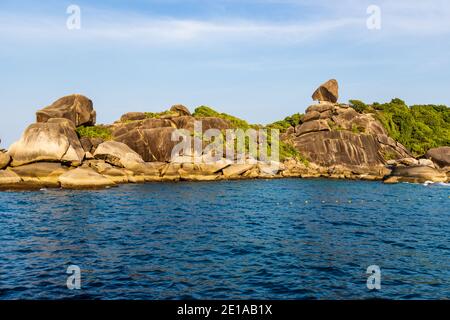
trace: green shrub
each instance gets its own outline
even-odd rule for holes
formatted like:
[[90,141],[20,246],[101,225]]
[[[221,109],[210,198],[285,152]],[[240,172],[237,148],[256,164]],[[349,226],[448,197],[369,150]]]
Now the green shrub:
[[363,113],[369,109],[369,106],[367,105],[363,102],[359,100],[349,100],[350,106],[358,112],[361,113]]
[[193,114],[193,116],[197,118],[206,117],[214,117],[221,118],[230,122],[233,128],[245,129],[249,129],[250,128],[255,127],[255,125],[251,125],[246,121],[236,117],[230,115],[225,113],[220,113],[207,106],[201,106],[197,108],[196,108]]
[[295,114],[287,117],[283,120],[278,121],[267,125],[267,128],[276,129],[280,130],[281,133],[285,132],[290,126],[294,127],[302,123],[302,120],[304,116],[305,115],[298,113]]
[[405,146],[412,152],[414,156],[421,156],[431,148],[442,146],[450,146],[450,108],[442,105],[414,105],[409,108],[403,100],[397,98],[388,103],[381,104],[377,103],[370,106],[376,117],[381,123],[392,138]]
[[168,116],[172,115],[175,116],[179,115],[175,112],[171,111],[165,111],[161,112],[156,112],[158,113],[152,112],[144,112],[145,116],[148,118],[154,118],[158,119],[164,116]]
[[104,140],[111,140],[112,138],[112,133],[110,129],[106,127],[101,125],[96,125],[98,126],[81,126],[76,129],[77,133],[80,138],[82,137],[95,138],[100,138]]

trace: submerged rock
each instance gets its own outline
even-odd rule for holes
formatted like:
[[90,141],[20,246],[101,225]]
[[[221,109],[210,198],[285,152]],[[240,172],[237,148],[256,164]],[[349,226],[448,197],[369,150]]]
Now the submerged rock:
[[93,107],[92,101],[83,95],[75,94],[60,98],[49,106],[37,111],[36,116],[38,123],[42,122],[46,122],[50,119],[55,118],[64,118],[72,121],[76,127],[84,125],[89,126],[95,125],[96,121],[96,113]]

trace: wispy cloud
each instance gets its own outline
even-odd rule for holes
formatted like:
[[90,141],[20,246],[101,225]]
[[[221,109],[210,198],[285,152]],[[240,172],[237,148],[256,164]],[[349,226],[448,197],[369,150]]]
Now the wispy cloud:
[[[82,6],[82,30],[68,31],[65,25],[67,16],[64,11],[58,16],[26,15],[15,12],[4,12],[0,14],[0,39],[51,41],[63,42],[75,39],[97,41],[118,41],[133,42],[145,45],[156,45],[200,43],[219,43],[236,41],[253,43],[257,42],[278,44],[280,43],[293,44],[328,36],[357,36],[366,31],[365,24],[367,17],[365,9],[372,1],[343,0],[338,2],[319,0],[251,0],[251,2],[263,5],[269,3],[305,8],[315,8],[314,14],[302,16],[297,20],[291,18],[288,22],[284,22],[256,19],[251,17],[237,18],[229,15],[220,19],[214,18],[210,19],[194,17],[188,18],[143,15],[131,12],[109,11],[90,7]],[[440,35],[450,33],[450,5],[448,1],[440,0],[424,1],[404,0],[392,1],[383,0],[377,1],[382,11],[382,37],[428,35]],[[234,3],[229,0],[224,3]]]
[[153,17],[140,17],[111,19],[105,20],[98,19],[94,21],[86,19],[82,21],[82,30],[69,31],[65,26],[65,20],[54,18],[28,17],[18,24],[16,18],[2,16],[0,26],[0,38],[36,40],[57,40],[61,41],[73,39],[74,36],[83,40],[131,41],[149,45],[156,44],[200,42],[251,41],[301,42],[330,32],[345,28],[364,25],[364,19],[349,18],[335,19],[315,22],[299,23],[285,23],[263,22],[241,19],[230,19],[218,21]]

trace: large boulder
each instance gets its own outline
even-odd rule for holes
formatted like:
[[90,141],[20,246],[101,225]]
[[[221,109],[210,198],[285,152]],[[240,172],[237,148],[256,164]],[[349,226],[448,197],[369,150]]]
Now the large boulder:
[[323,120],[314,120],[307,122],[306,122],[299,126],[299,127],[296,131],[297,136],[298,135],[302,135],[311,132],[329,131],[331,130],[327,122],[328,121],[321,119]]
[[144,120],[121,123],[117,123],[112,127],[112,131],[113,137],[118,137],[131,131],[135,129],[149,129],[165,127],[176,127],[169,119],[149,118]]
[[380,145],[374,136],[370,135],[357,134],[349,131],[318,131],[299,136],[293,139],[295,148],[310,161],[323,166],[328,166],[341,164],[344,165],[359,165],[363,166],[384,165],[384,160],[380,152]]
[[147,162],[154,161],[167,162],[171,160],[171,154],[175,145],[179,143],[178,141],[172,141],[172,133],[177,129],[170,127],[161,127],[163,128],[143,129],[134,129],[127,133],[115,138],[115,140],[124,143],[137,153]]
[[[143,120],[136,120],[123,123],[119,121],[112,126],[112,131],[114,140],[125,144],[140,155],[144,161],[149,162],[154,161],[167,162],[171,160],[171,155],[173,148],[178,142],[171,139],[173,132],[177,129],[184,129],[193,132],[195,120],[201,122],[202,126],[202,133],[209,129],[213,129],[224,130],[232,127],[231,123],[227,120],[215,117],[209,117],[195,118],[189,115],[166,118],[150,118]],[[181,112],[182,108],[176,108],[177,112],[186,113]],[[172,114],[175,109],[170,111]]]
[[183,106],[185,105],[177,104],[179,105],[173,105],[170,109],[170,111],[178,113],[181,116],[191,116],[191,114],[187,107]]
[[437,182],[446,182],[448,179],[446,174],[440,171],[435,169],[428,166],[414,166],[410,167],[396,167],[392,170],[391,175],[383,182],[388,183],[396,183],[403,182],[414,183]]
[[133,121],[142,120],[146,119],[146,114],[142,112],[129,112],[121,116],[120,121],[122,122]]
[[425,158],[430,159],[440,167],[442,168],[446,167],[450,167],[450,147],[438,147],[440,148],[435,148],[431,149],[426,153]]
[[338,86],[338,82],[334,79],[332,79],[324,83],[314,92],[312,96],[313,100],[318,101],[325,101],[335,103],[338,101],[338,96],[339,98],[338,91],[339,87]]
[[115,166],[130,169],[144,163],[144,162],[140,155],[138,154],[125,144],[120,142],[114,141],[106,141],[99,145],[93,154],[96,159],[101,159]]
[[149,160],[152,161],[169,162],[171,159],[173,148],[180,142],[176,141],[172,141],[172,134],[177,129],[171,128],[157,128],[153,129],[147,129],[142,131],[144,139],[148,146],[148,152]]
[[80,189],[101,188],[115,186],[116,184],[114,181],[96,172],[90,168],[76,168],[78,169],[71,170],[61,175],[58,180],[62,188],[76,189]]
[[[284,141],[291,144],[311,162],[325,167],[332,166],[341,166],[354,173],[354,166],[364,167],[366,171],[373,167],[378,168],[386,164],[386,160],[410,157],[409,151],[403,146],[389,137],[381,124],[372,114],[361,114],[346,105],[329,102],[325,102],[308,107],[302,123],[281,137]],[[294,170],[300,173],[301,170]]]
[[9,164],[11,162],[11,158],[7,153],[1,152],[0,153],[0,170],[6,168]]
[[46,122],[50,119],[55,118],[64,118],[72,121],[76,127],[83,125],[88,126],[95,125],[96,119],[96,113],[93,107],[92,101],[83,95],[75,94],[60,98],[52,104],[36,112],[37,122]]
[[73,165],[80,165],[84,158],[85,154],[77,135],[73,123],[66,119],[60,119],[51,119],[46,123],[36,123],[29,126],[25,131],[20,140],[12,145],[8,153],[12,159],[11,166],[19,166],[30,163],[46,161],[67,162]]

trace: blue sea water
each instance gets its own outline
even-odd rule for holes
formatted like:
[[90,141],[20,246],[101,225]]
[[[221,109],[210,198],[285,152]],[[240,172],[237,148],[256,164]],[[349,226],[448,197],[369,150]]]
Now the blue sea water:
[[[387,185],[377,182],[285,179],[196,183],[160,183],[140,185],[124,185],[114,189],[95,191],[44,190],[36,192],[0,192],[0,299],[294,299],[450,299],[450,188],[446,186],[428,186],[407,184]],[[377,264],[381,269],[381,290],[368,291],[366,268]],[[78,265],[81,269],[81,290],[69,290],[66,286],[68,265]]]

